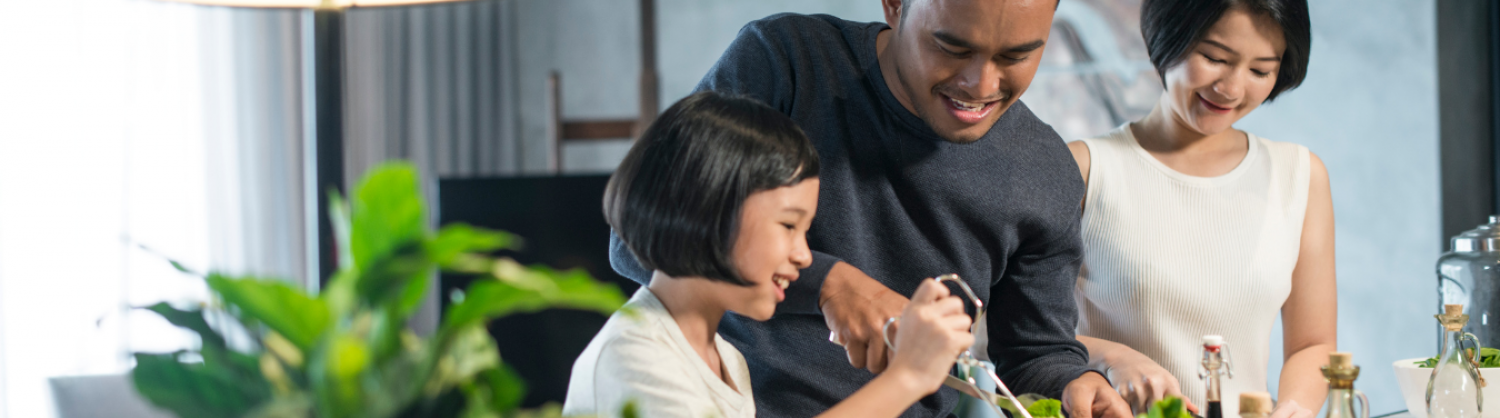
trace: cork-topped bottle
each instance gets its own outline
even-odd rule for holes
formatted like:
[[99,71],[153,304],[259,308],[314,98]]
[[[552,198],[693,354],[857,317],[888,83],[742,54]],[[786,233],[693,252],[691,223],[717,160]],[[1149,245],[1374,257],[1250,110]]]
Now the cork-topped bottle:
[[1272,402],[1269,393],[1265,392],[1244,392],[1239,395],[1239,412],[1240,418],[1268,418],[1273,408]]
[[[1329,364],[1320,368],[1329,386],[1325,418],[1369,418],[1369,401],[1363,393],[1353,388],[1353,384],[1361,369],[1352,363],[1352,354],[1344,352],[1334,352],[1329,354]],[[1359,400],[1362,407],[1358,415],[1355,414],[1354,399]]]
[[[1481,416],[1483,404],[1482,387],[1486,384],[1478,371],[1477,358],[1481,348],[1477,339],[1473,334],[1462,332],[1469,316],[1463,313],[1463,305],[1449,304],[1444,306],[1445,314],[1435,315],[1442,325],[1444,334],[1441,351],[1427,386],[1426,398],[1428,417],[1433,418],[1477,418]],[[1472,352],[1462,349],[1464,339],[1473,343]]]

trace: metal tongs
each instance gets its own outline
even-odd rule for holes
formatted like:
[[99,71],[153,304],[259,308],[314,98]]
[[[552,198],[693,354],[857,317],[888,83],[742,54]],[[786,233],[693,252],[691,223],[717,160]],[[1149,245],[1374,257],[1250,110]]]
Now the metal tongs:
[[[1006,416],[1001,410],[1001,402],[1010,402],[1023,418],[1033,418],[1027,409],[1000,378],[992,367],[976,359],[970,349],[966,349],[957,358],[955,364],[961,368],[960,374],[962,377],[950,375],[945,378],[944,385],[985,402],[1000,417]],[[985,314],[983,303],[966,283],[957,274],[946,274],[933,279],[939,282],[952,282],[958,285],[975,307],[975,317],[970,329],[971,334],[976,332],[980,320]],[[998,394],[980,388],[973,374],[974,369],[983,370],[988,378],[993,381],[1000,393]],[[894,352],[894,346],[889,334],[890,326],[897,322],[897,318],[889,318],[882,328],[882,336],[887,348]]]

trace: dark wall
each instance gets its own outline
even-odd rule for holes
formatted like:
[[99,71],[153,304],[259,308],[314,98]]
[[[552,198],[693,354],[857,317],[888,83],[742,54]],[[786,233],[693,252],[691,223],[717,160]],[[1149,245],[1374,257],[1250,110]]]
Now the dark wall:
[[1495,132],[1494,124],[1495,112],[1493,86],[1493,23],[1494,1],[1438,0],[1437,6],[1440,155],[1442,210],[1442,248],[1449,249],[1448,238],[1486,222],[1488,216],[1496,211]]
[[[543,264],[559,269],[584,268],[597,280],[618,284],[627,297],[640,286],[612,272],[608,259],[609,228],[601,213],[602,194],[609,176],[580,176],[473,179],[446,179],[439,182],[440,223],[459,222],[513,232],[526,240],[523,250],[503,253],[524,264]],[[596,313],[566,310],[552,310],[534,314],[515,315],[492,322],[489,326],[505,362],[516,369],[528,383],[529,391],[523,406],[531,407],[564,400],[573,362],[608,318]],[[451,291],[467,287],[471,277],[444,275],[441,280],[441,292],[445,312]]]

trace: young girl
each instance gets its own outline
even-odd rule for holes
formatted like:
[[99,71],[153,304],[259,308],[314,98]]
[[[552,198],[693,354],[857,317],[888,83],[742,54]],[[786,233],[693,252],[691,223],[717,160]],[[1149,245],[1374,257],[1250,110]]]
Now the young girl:
[[1306,75],[1311,34],[1306,0],[1147,0],[1142,3],[1141,25],[1148,52],[1166,87],[1152,113],[1105,136],[1069,143],[1087,185],[1082,226],[1084,248],[1083,267],[1076,289],[1080,311],[1079,338],[1088,348],[1091,362],[1105,370],[1112,383],[1137,410],[1167,394],[1185,394],[1194,403],[1205,407],[1205,384],[1197,378],[1204,334],[1223,334],[1232,354],[1234,378],[1223,380],[1223,411],[1236,411],[1237,393],[1266,390],[1271,331],[1278,314],[1282,315],[1285,363],[1279,375],[1279,402],[1272,418],[1311,418],[1325,399],[1326,384],[1318,369],[1335,347],[1336,312],[1333,215],[1328,174],[1320,160],[1301,145],[1267,140],[1232,126],[1260,105],[1299,85]]
[[[616,417],[627,402],[634,402],[643,417],[755,417],[751,377],[742,354],[716,334],[718,324],[727,311],[761,321],[770,319],[788,286],[812,260],[805,236],[817,209],[819,161],[812,144],[790,118],[753,100],[705,92],[690,95],[664,112],[633,146],[613,176],[604,196],[604,214],[642,266],[655,271],[649,285],[637,291],[621,312],[614,314],[574,364],[563,414]],[[922,397],[937,390],[957,355],[974,342],[961,301],[930,279],[920,287],[898,321],[900,331],[894,334],[895,355],[888,370],[822,416],[894,417]]]

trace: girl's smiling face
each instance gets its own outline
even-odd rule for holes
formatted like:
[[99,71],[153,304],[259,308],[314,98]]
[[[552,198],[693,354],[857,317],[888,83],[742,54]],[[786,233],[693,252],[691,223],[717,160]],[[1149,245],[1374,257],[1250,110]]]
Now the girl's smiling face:
[[798,278],[799,270],[811,266],[812,256],[807,243],[806,235],[816,211],[819,183],[818,178],[810,178],[793,185],[752,193],[745,201],[741,209],[738,233],[732,248],[732,259],[741,277],[754,285],[746,287],[731,285],[724,285],[719,297],[726,309],[759,321],[769,320],[774,315],[776,304],[785,299],[785,288]]
[[1179,124],[1206,136],[1223,132],[1264,102],[1274,88],[1286,44],[1282,31],[1275,21],[1266,15],[1254,14],[1242,8],[1235,7],[1226,11],[1179,63],[1169,69],[1164,76],[1166,88],[1163,98],[1172,118]]

